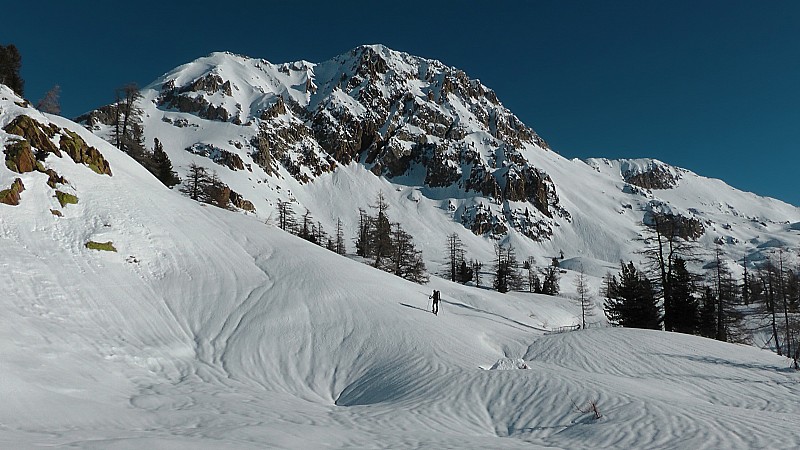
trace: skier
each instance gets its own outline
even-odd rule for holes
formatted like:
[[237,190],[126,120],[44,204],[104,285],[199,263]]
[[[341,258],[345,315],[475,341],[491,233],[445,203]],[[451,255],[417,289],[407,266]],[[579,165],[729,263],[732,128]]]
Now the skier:
[[440,296],[440,291],[436,290],[434,290],[432,295],[429,298],[433,300],[432,305],[432,312],[436,315],[438,315]]

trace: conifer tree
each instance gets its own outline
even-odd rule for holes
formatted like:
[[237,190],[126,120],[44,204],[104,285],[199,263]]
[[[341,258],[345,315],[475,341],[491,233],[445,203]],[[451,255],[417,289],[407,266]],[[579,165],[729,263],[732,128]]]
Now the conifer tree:
[[701,336],[713,339],[715,337],[717,328],[716,321],[717,320],[716,309],[717,302],[713,292],[710,286],[706,286],[701,297],[701,303],[699,315],[699,319],[698,332]]
[[614,276],[607,278],[605,290],[606,299],[604,307],[607,318],[613,325],[634,328],[661,329],[662,317],[657,303],[656,294],[650,281],[636,269],[632,262],[626,265],[622,264],[619,280]]
[[699,306],[697,300],[694,296],[695,288],[693,278],[686,267],[686,261],[679,257],[675,259],[669,278],[669,283],[671,287],[672,309],[672,331],[689,334],[695,334],[699,326]]
[[389,207],[382,192],[380,192],[376,200],[376,204],[371,207],[376,210],[376,215],[374,219],[374,225],[371,229],[371,236],[370,236],[372,255],[375,259],[374,266],[380,268],[385,259],[389,258],[392,253],[391,224],[386,213]]
[[154,174],[164,185],[170,188],[181,182],[177,174],[173,169],[172,164],[160,141],[156,137],[154,140],[154,147],[152,159],[155,171]]
[[495,276],[493,284],[494,289],[501,293],[505,293],[512,289],[521,287],[521,280],[517,271],[517,262],[515,252],[513,247],[509,245],[505,247],[497,245],[495,247],[495,269],[494,267]]
[[743,332],[742,320],[743,320],[742,314],[737,310],[737,287],[730,272],[725,265],[722,259],[722,252],[718,244],[715,253],[715,259],[711,267],[711,277],[713,285],[714,293],[717,303],[715,308],[717,329],[714,338],[721,341],[730,342],[746,342],[746,337]]
[[358,234],[355,243],[357,256],[368,257],[371,253],[371,248],[370,241],[372,221],[371,217],[366,212],[363,208],[359,208],[359,221]]
[[21,66],[22,59],[18,49],[13,43],[8,45],[0,45],[0,84],[4,84],[13,90],[20,97],[24,97],[24,81],[20,75]]
[[454,232],[447,237],[446,247],[446,251],[448,263],[446,274],[451,281],[459,281],[458,273],[462,262],[464,261],[464,254],[463,243],[458,234]]
[[180,191],[188,195],[193,200],[202,202],[206,202],[209,200],[207,194],[207,188],[211,181],[211,179],[207,171],[204,167],[191,163],[188,170],[187,178],[184,185],[180,189]]
[[663,301],[664,317],[663,321],[665,331],[674,331],[674,318],[678,312],[674,311],[674,305],[672,281],[675,261],[679,258],[685,261],[690,259],[694,261],[694,254],[696,250],[696,244],[687,238],[689,234],[685,229],[681,216],[662,212],[656,211],[651,214],[652,225],[644,227],[644,238],[645,248],[642,253],[646,256],[659,295]]
[[289,201],[284,201],[278,200],[277,204],[278,210],[278,225],[282,230],[291,232],[294,227],[294,215]]
[[340,218],[338,218],[337,221],[335,242],[334,246],[334,250],[337,254],[341,255],[345,255],[346,253],[344,238],[343,224]]
[[560,290],[559,282],[560,280],[558,267],[552,265],[544,268],[544,274],[541,287],[541,292],[542,294],[554,296],[559,294]]

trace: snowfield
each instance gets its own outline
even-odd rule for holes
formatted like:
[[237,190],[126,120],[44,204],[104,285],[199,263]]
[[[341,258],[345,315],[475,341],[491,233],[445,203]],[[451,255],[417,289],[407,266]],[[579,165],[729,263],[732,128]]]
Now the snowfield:
[[[556,334],[547,331],[577,323],[579,308],[567,299],[519,293],[505,295],[432,277],[428,286],[417,285],[307,243],[253,217],[201,205],[167,189],[130,158],[73,122],[15,105],[13,93],[0,86],[0,129],[20,113],[73,130],[104,153],[114,176],[99,175],[65,157],[49,156],[44,163],[64,176],[80,202],[61,208],[41,172],[18,174],[0,166],[0,187],[5,188],[18,176],[26,187],[19,206],[0,205],[0,374],[0,447],[9,448],[198,449],[299,448],[800,448],[800,374],[790,370],[788,361],[767,351],[673,333],[603,328]],[[428,294],[441,289],[443,301],[438,317],[429,312]],[[83,246],[88,241],[112,241],[118,252],[94,251]],[[593,400],[603,417],[578,412]],[[0,146],[7,144],[11,136],[0,131]],[[55,217],[49,209],[60,209],[64,217]],[[569,275],[561,285],[569,291]]]

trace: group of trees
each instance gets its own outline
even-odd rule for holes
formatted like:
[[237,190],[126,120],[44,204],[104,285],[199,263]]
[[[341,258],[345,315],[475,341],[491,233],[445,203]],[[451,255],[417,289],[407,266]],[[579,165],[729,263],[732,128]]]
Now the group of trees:
[[770,337],[769,342],[777,354],[787,356],[793,359],[795,368],[800,368],[800,268],[793,270],[787,267],[783,249],[777,251],[777,262],[773,255],[767,258],[757,269],[755,273],[745,273],[741,289],[743,302],[748,306],[756,324],[756,331],[766,331]]
[[[20,72],[22,64],[22,59],[18,49],[13,43],[8,45],[0,45],[0,84],[4,84],[13,90],[20,97],[24,97],[24,80],[21,76]],[[52,114],[60,114],[61,110],[59,99],[61,89],[59,85],[55,85],[36,103],[35,107],[41,111]]]
[[0,83],[5,85],[12,89],[15,93],[21,97],[24,95],[24,81],[20,74],[22,59],[18,49],[13,43],[8,45],[0,45]]
[[495,249],[494,270],[493,288],[502,293],[514,290],[521,291],[527,287],[528,292],[549,295],[558,295],[560,290],[559,281],[559,269],[557,265],[550,265],[543,268],[536,268],[534,257],[528,257],[522,264],[523,275],[519,269],[519,265],[514,247],[509,245],[505,246],[497,245]]
[[[152,151],[145,147],[141,119],[141,110],[135,106],[137,100],[142,98],[136,83],[129,83],[115,90],[116,101],[111,107],[112,132],[111,137],[112,143],[130,156],[154,175],[165,185],[171,188],[181,181],[173,169],[172,164],[159,139],[154,139],[154,146]],[[200,197],[198,186],[203,182],[203,175],[214,178],[213,174],[199,173],[196,165],[193,172],[188,175],[194,179],[194,185],[190,190],[194,192],[194,197]],[[206,183],[206,185],[213,187],[214,183]],[[221,200],[221,196],[216,199]]]
[[300,221],[295,217],[293,209],[290,202],[286,201],[278,201],[277,207],[278,213],[278,226],[283,230],[296,235],[310,242],[314,243],[338,254],[342,255],[346,254],[343,226],[341,219],[337,219],[336,230],[333,236],[329,235],[324,229],[321,222],[314,220],[309,210],[304,213]]
[[606,299],[604,305],[606,315],[611,323],[618,326],[655,329],[701,335],[724,341],[741,342],[747,338],[743,330],[741,313],[737,307],[739,300],[736,283],[723,261],[719,247],[714,261],[709,267],[705,283],[700,275],[690,273],[687,267],[688,262],[698,261],[696,243],[688,238],[680,216],[655,212],[652,217],[652,225],[645,228],[643,240],[645,247],[643,251],[647,264],[644,270],[637,269],[633,263],[623,264],[618,276],[608,274],[604,280],[602,292]]
[[417,250],[414,244],[412,236],[404,230],[398,222],[391,223],[387,214],[389,206],[384,197],[383,193],[379,193],[375,205],[370,206],[374,213],[372,216],[363,209],[359,209],[359,218],[358,233],[355,240],[356,252],[361,257],[372,259],[372,265],[383,270],[412,281],[420,283],[427,282],[428,277],[421,251]]
[[743,277],[738,281],[726,264],[721,248],[717,247],[705,274],[691,273],[687,267],[689,262],[699,260],[696,255],[699,251],[692,241],[682,236],[679,220],[672,216],[661,214],[654,218],[654,224],[645,234],[645,255],[647,263],[644,270],[635,267],[633,263],[623,264],[618,275],[608,274],[604,280],[602,291],[606,316],[613,325],[628,327],[659,329],[697,335],[728,342],[747,342],[754,332],[767,331],[770,336],[769,344],[777,353],[793,358],[796,366],[800,357],[800,279],[799,272],[784,268],[784,250],[778,251],[777,262],[768,257],[753,274],[745,260]]
[[[193,200],[226,209],[230,208],[230,199],[231,191],[229,187],[222,182],[214,171],[209,172],[209,170],[192,162],[189,167],[185,182],[179,190]],[[156,147],[159,149],[160,145],[156,139]],[[163,153],[163,148],[158,151]]]
[[476,261],[469,263],[466,258],[466,251],[462,241],[457,233],[453,233],[447,236],[446,247],[446,254],[448,263],[446,265],[445,275],[452,281],[462,283],[466,283],[473,280],[479,271],[479,263]]
[[[116,102],[111,106],[112,118],[112,143],[129,155],[157,177],[166,186],[171,187],[181,182],[180,181],[161,143],[155,138],[153,151],[149,150],[144,146],[143,131],[140,119],[141,111],[135,107],[135,102],[141,97],[136,83],[131,83],[115,90]],[[0,45],[0,84],[8,85],[17,95],[24,96],[24,81],[20,75],[22,57],[14,44]],[[61,114],[60,97],[61,87],[55,84],[35,105],[37,109],[46,113]]]

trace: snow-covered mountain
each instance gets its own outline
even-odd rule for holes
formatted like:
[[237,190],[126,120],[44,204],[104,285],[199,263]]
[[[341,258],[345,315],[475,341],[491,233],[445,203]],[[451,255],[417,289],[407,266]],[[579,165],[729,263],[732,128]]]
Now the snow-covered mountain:
[[[491,89],[456,68],[377,45],[368,44],[319,64],[302,61],[280,64],[228,53],[215,53],[179,67],[144,88],[138,104],[145,145],[151,149],[155,138],[159,139],[182,177],[192,162],[213,170],[237,195],[238,205],[266,220],[274,217],[276,201],[293,201],[296,214],[308,211],[329,231],[341,217],[349,238],[356,236],[357,208],[369,209],[380,191],[388,198],[391,220],[398,221],[419,241],[429,263],[438,261],[446,235],[455,232],[463,236],[470,257],[490,261],[496,240],[511,242],[521,257],[534,256],[543,262],[560,253],[594,266],[616,265],[620,259],[637,259],[643,223],[655,211],[678,215],[707,250],[719,242],[731,260],[750,253],[752,261],[771,246],[796,246],[800,209],[785,203],[736,190],[718,181],[654,160],[567,160],[551,150],[543,139],[505,108]],[[94,132],[110,140],[113,120],[106,107],[79,118]]]
[[[579,307],[566,299],[522,293],[501,294],[432,277],[428,287],[414,284],[312,245],[254,217],[199,204],[165,187],[131,158],[74,122],[34,111],[4,86],[0,86],[0,145],[6,162],[0,173],[0,263],[0,381],[0,448],[19,448],[322,448],[795,448],[800,446],[800,382],[786,360],[768,351],[674,333],[601,328],[563,334],[544,334],[548,330],[575,323]],[[353,164],[292,189],[313,187],[302,198],[345,205],[331,189],[368,202],[370,198],[353,187],[392,190],[397,205],[405,205],[408,193],[425,190],[366,176],[362,165]],[[647,163],[594,161],[587,172],[598,180],[649,167]],[[711,182],[678,170],[678,189],[669,193],[689,196],[693,182],[703,187]],[[570,175],[554,170],[565,162],[546,150],[542,165],[557,182]],[[431,223],[440,212],[431,198],[419,196],[419,209]],[[430,289],[441,289],[443,302],[439,316],[427,312]],[[719,202],[742,197],[720,183]],[[602,418],[579,412],[594,401]],[[572,199],[565,208],[589,205]]]

